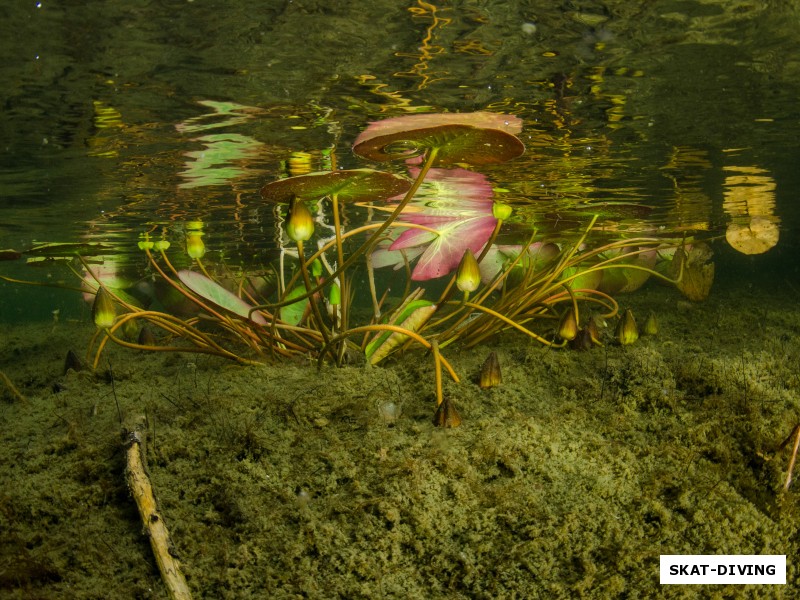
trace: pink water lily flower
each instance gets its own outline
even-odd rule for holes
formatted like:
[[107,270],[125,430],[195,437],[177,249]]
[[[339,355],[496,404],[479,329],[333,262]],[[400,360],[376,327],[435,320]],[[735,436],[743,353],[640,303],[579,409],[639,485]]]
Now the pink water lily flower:
[[[457,268],[467,247],[477,256],[489,239],[497,223],[497,219],[492,215],[492,186],[482,174],[462,169],[431,169],[423,185],[394,226],[401,227],[406,223],[421,225],[433,229],[436,233],[414,228],[407,228],[387,246],[380,247],[372,254],[373,266],[377,267],[390,265],[401,266],[404,260],[400,251],[404,251],[408,261],[420,256],[412,272],[412,279],[419,281],[432,279],[449,274]],[[418,169],[411,169],[412,178],[417,175]]]

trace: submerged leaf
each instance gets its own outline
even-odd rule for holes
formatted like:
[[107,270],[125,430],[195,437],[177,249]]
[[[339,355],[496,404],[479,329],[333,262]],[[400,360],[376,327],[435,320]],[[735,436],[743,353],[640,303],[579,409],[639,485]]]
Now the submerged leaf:
[[201,274],[190,270],[182,270],[177,273],[179,279],[189,290],[219,307],[224,309],[243,318],[251,320],[260,325],[267,325],[266,319],[257,311],[251,312],[252,306],[216,282]]
[[[391,320],[391,324],[399,326],[410,331],[415,332],[424,325],[437,309],[437,305],[425,300],[415,300],[406,304],[398,315]],[[365,354],[370,364],[377,364],[400,346],[408,339],[408,335],[389,331],[380,334],[368,344],[365,350]]]
[[691,301],[701,301],[707,298],[714,280],[715,266],[712,260],[713,252],[706,243],[697,243],[685,248],[678,248],[675,252],[670,268],[671,277],[678,277],[683,263],[683,274],[681,280],[677,284],[678,289]]
[[[309,304],[309,299],[305,298],[284,306],[279,309],[280,319],[289,325],[296,326],[300,324]],[[299,286],[294,288],[285,296],[284,300],[291,300],[305,294],[306,290],[304,286]]]

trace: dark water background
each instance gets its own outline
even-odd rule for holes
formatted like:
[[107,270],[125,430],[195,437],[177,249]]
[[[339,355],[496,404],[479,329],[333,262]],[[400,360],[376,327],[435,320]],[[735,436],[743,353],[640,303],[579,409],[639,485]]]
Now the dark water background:
[[[4,3],[0,10],[0,249],[26,250],[38,242],[100,242],[113,248],[107,260],[134,271],[143,265],[136,243],[144,231],[178,236],[187,221],[204,220],[208,248],[231,261],[261,265],[276,257],[272,209],[259,199],[262,184],[285,174],[285,163],[293,151],[307,152],[320,164],[322,151],[333,147],[341,167],[366,166],[349,152],[353,140],[369,121],[412,112],[492,110],[523,117],[526,156],[486,172],[516,210],[512,233],[535,225],[546,231],[555,219],[613,201],[643,209],[611,221],[628,229],[695,234],[715,239],[718,277],[739,278],[743,286],[777,283],[800,288],[797,272],[798,108],[800,5],[793,2],[719,1],[585,2],[264,1],[90,2],[44,0]],[[770,251],[749,257],[734,250],[723,239],[733,217],[724,200],[736,173],[755,174],[768,191],[762,194],[781,237]],[[70,295],[0,283],[0,320],[46,317]],[[47,266],[34,269],[20,260],[0,262],[2,275],[48,281],[63,276]]]

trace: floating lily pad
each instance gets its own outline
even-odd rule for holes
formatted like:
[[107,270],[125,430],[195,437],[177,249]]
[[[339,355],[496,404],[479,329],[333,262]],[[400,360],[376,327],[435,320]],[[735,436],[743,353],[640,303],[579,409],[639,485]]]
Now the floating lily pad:
[[11,249],[0,250],[0,260],[15,260],[21,257],[21,252]]
[[264,185],[261,190],[262,198],[271,203],[288,203],[293,196],[306,200],[311,200],[336,195],[339,200],[345,202],[364,202],[380,200],[402,194],[410,188],[411,182],[406,178],[389,173],[368,169],[356,169],[326,172],[316,172],[275,181]]
[[84,257],[106,255],[116,253],[116,250],[111,246],[99,243],[88,242],[86,243],[43,243],[37,245],[24,252],[26,255],[40,257],[58,258],[67,257],[73,257],[79,255]]
[[448,113],[409,115],[371,123],[369,127],[359,135],[354,144],[353,151],[360,156],[376,161],[416,158],[432,148],[437,150],[435,165],[465,163],[476,165],[501,163],[521,155],[524,151],[524,144],[515,136],[522,130],[522,121],[518,117],[486,112],[469,113]]

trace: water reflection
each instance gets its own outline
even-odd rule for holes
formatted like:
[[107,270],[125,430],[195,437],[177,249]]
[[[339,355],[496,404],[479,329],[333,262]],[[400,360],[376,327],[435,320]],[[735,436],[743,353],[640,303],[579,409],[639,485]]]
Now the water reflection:
[[[113,245],[122,264],[142,264],[136,244],[144,232],[182,240],[185,222],[204,221],[206,247],[227,260],[263,264],[276,256],[273,208],[263,204],[257,193],[263,183],[287,174],[290,157],[306,152],[324,169],[323,156],[334,156],[342,167],[365,166],[350,154],[350,143],[369,120],[411,112],[489,110],[522,116],[527,154],[515,162],[484,170],[499,197],[516,209],[502,241],[514,243],[532,227],[560,238],[581,229],[593,214],[601,214],[600,227],[610,231],[680,233],[724,239],[739,252],[765,251],[782,242],[781,229],[796,227],[798,216],[781,196],[781,177],[795,162],[786,150],[795,138],[794,102],[800,62],[792,58],[795,33],[789,26],[798,9],[750,3],[615,2],[532,6],[492,2],[462,7],[412,0],[359,7],[278,2],[254,11],[222,3],[188,3],[178,12],[157,5],[64,11],[53,3],[7,8],[9,36],[1,43],[5,109],[0,120],[4,140],[0,178],[0,247],[24,251],[36,242],[81,240]],[[728,148],[741,148],[734,160]]]

